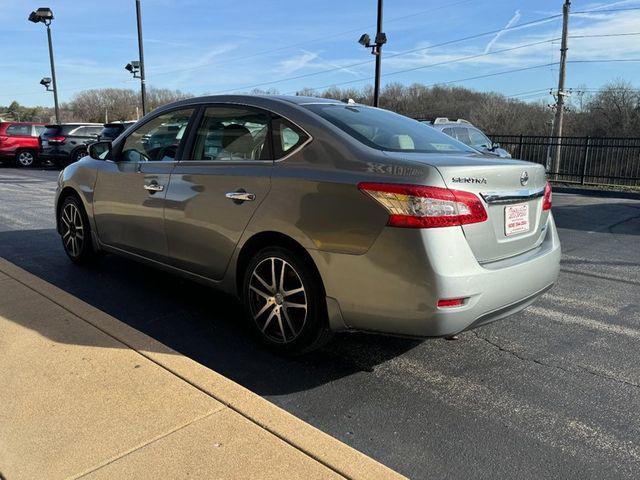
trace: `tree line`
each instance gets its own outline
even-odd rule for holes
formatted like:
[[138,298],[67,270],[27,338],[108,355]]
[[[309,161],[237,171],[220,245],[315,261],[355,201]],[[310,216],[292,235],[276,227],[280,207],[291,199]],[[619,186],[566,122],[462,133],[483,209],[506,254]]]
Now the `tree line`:
[[[527,102],[497,93],[480,92],[457,86],[427,86],[419,84],[405,85],[393,83],[383,87],[380,98],[380,107],[415,118],[432,120],[437,117],[464,118],[488,133],[501,134],[550,135],[554,111],[544,101]],[[596,91],[577,89],[570,99],[565,117],[564,135],[574,136],[623,137],[640,137],[640,91],[627,82],[617,80]],[[81,91],[61,106],[64,121],[79,121],[101,123],[108,121],[132,120],[138,118],[139,92],[130,89],[109,88]],[[351,98],[359,103],[372,104],[373,89],[368,86],[361,89],[348,88],[344,89],[334,87],[320,92],[309,89],[301,89],[297,94],[339,99]],[[26,121],[52,121],[53,109],[44,107],[25,107],[14,102],[7,107],[0,107],[0,117]],[[150,110],[171,102],[190,97],[190,94],[175,90],[150,88],[147,92],[147,102]],[[278,94],[276,90],[262,91],[254,89],[253,94]]]

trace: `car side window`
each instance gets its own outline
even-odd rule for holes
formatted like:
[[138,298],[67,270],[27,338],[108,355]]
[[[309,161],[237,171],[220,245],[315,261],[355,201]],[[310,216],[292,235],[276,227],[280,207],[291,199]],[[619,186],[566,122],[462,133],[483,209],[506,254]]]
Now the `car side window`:
[[491,140],[478,130],[469,129],[469,133],[472,146],[478,148],[491,148],[492,144]]
[[44,126],[37,125],[33,127],[35,132],[33,136],[40,136],[46,129],[46,127]]
[[270,118],[268,112],[241,107],[215,106],[206,109],[198,129],[192,155],[189,159],[196,160],[224,161],[271,160],[270,146],[268,139]]
[[121,162],[171,161],[175,160],[179,146],[194,109],[183,109],[161,115],[147,122],[131,133],[126,139],[118,159]]
[[275,117],[272,121],[275,154],[273,158],[277,159],[283,157],[303,144],[309,138],[307,134],[291,122],[281,117]]
[[447,135],[452,136],[450,137],[456,138],[455,134],[452,128],[443,128],[442,131],[444,133]]
[[10,125],[6,130],[6,134],[10,136],[31,136],[31,125]]
[[455,130],[455,135],[457,139],[467,145],[471,145],[471,141],[469,135],[469,129],[462,127],[457,127],[453,130]]

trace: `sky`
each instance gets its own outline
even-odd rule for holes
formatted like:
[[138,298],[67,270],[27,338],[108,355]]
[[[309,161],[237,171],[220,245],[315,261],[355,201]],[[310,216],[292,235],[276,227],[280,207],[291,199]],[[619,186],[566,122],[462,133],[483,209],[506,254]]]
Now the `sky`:
[[[197,95],[272,89],[289,95],[306,86],[322,90],[333,85],[359,88],[372,83],[375,57],[356,42],[363,32],[375,38],[376,0],[142,0],[147,85],[184,91]],[[557,85],[563,0],[385,0],[383,29],[389,40],[383,48],[382,85],[392,82],[459,85],[481,91],[494,91],[527,101],[552,100],[548,92]],[[38,82],[50,73],[45,26],[26,21],[30,11],[46,4],[56,15],[52,27],[60,101],[66,101],[79,91],[92,88],[139,88],[139,84],[123,67],[131,60],[137,59],[135,0],[48,0],[0,0],[0,106],[15,100],[24,105],[52,105],[53,99]],[[572,1],[566,86],[596,90],[612,80],[624,79],[640,89],[640,60],[640,38],[640,0],[616,0]]]

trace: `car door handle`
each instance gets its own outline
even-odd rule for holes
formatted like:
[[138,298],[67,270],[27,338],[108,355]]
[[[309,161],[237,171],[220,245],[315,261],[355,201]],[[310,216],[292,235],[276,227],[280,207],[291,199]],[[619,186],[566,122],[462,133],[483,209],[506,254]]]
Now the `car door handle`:
[[257,198],[255,194],[242,191],[237,191],[235,192],[229,192],[225,194],[225,197],[232,200],[236,202],[253,201]]
[[150,184],[146,184],[144,185],[144,189],[151,192],[160,192],[164,190],[164,186],[156,183],[152,183]]

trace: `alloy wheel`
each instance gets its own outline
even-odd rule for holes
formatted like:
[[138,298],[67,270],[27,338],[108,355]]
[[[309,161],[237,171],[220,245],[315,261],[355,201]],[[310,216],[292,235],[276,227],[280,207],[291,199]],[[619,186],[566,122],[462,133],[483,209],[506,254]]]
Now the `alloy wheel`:
[[79,257],[81,254],[83,249],[85,237],[85,231],[82,216],[77,206],[72,203],[68,203],[63,209],[61,214],[62,236],[64,246],[67,252],[73,257]]
[[34,161],[34,157],[33,153],[26,151],[24,151],[19,153],[17,159],[20,166],[25,167],[29,167],[33,165]]
[[268,257],[259,262],[251,273],[249,284],[249,303],[251,316],[264,336],[276,343],[290,343],[300,335],[306,323],[308,310],[307,292],[299,274],[291,264],[281,258],[275,257]]

